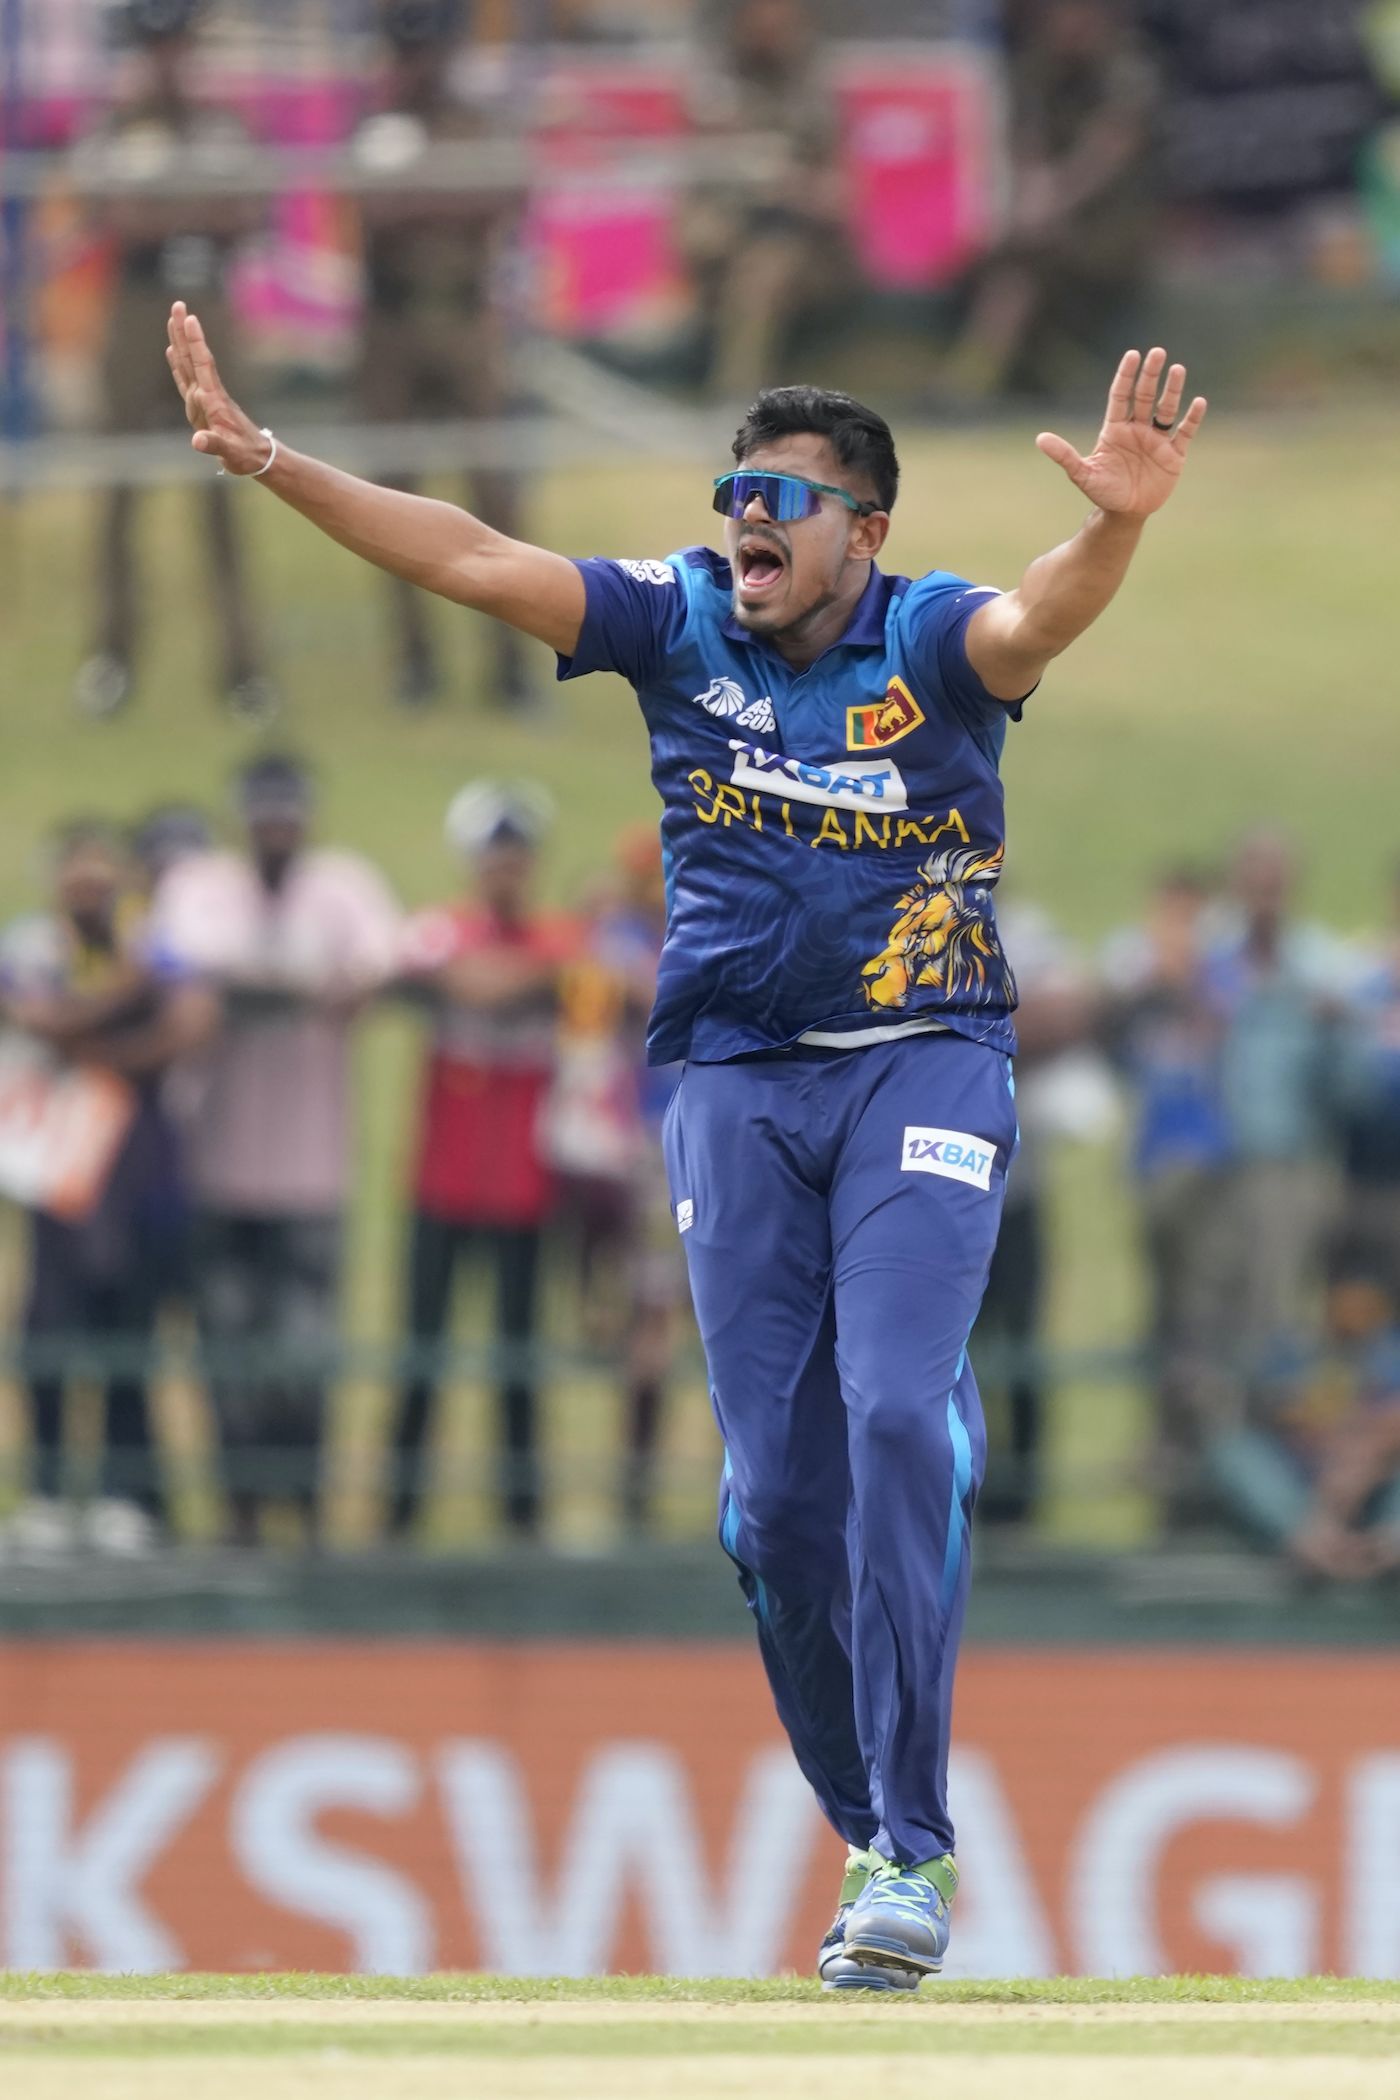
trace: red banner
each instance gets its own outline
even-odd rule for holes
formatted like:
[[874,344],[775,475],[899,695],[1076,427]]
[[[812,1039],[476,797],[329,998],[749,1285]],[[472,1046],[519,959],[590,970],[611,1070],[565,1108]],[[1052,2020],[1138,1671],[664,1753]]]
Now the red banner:
[[[740,1646],[36,1642],[0,1647],[0,1966],[423,1971],[438,1968],[581,1974],[611,1969],[730,1974],[808,1968],[829,1914],[841,1856],[776,1732],[756,1657]],[[1400,1973],[1400,1682],[1390,1657],[1247,1652],[997,1651],[971,1656],[962,1675],[952,1789],[964,1878],[949,1974],[1190,1971]]]

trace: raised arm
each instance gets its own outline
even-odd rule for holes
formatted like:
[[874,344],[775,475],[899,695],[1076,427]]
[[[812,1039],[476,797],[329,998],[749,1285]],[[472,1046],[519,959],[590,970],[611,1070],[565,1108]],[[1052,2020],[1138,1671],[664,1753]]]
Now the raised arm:
[[270,450],[268,439],[227,393],[197,317],[178,301],[171,310],[166,357],[193,430],[193,448],[217,460],[230,476],[258,476],[270,491],[351,552],[414,584],[498,618],[569,656],[575,652],[585,610],[585,590],[579,571],[568,558],[498,533],[458,506],[386,489],[279,445],[274,465],[264,473]]
[[1094,450],[1084,458],[1063,437],[1042,432],[1036,444],[1096,506],[1075,537],[1032,563],[1015,589],[987,602],[968,623],[966,638],[968,661],[992,695],[1009,701],[1023,697],[1036,683],[1049,663],[1082,634],[1108,605],[1125,576],[1148,517],[1168,500],[1182,471],[1188,447],[1206,412],[1206,400],[1197,396],[1181,415],[1186,375],[1183,365],[1167,366],[1166,351],[1156,347],[1145,355],[1131,350],[1122,358],[1109,393],[1106,417]]

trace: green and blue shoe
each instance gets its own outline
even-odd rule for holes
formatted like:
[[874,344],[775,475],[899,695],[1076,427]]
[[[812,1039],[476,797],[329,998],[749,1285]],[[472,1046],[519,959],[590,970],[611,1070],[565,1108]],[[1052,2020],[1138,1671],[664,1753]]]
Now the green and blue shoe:
[[[922,1975],[940,1972],[950,1935],[952,1905],[958,1885],[957,1869],[951,1853],[921,1864],[906,1866],[881,1860],[852,1905],[845,1923],[843,1954],[854,1966],[880,1970],[897,1969],[905,1974],[904,1988],[915,1988]],[[888,1981],[876,1988],[890,1988]]]
[[918,1971],[860,1964],[849,1958],[845,1950],[847,1922],[853,1909],[875,1875],[886,1863],[880,1854],[850,1846],[834,1919],[819,1948],[817,1969],[824,1991],[904,1992],[918,1988]]

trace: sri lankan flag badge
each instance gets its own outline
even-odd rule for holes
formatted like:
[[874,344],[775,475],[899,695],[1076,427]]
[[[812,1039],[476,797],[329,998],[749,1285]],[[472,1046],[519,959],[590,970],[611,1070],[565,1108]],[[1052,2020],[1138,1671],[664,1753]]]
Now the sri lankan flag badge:
[[908,688],[899,677],[890,680],[884,699],[877,702],[847,709],[848,749],[854,751],[885,746],[901,739],[925,720],[923,712]]

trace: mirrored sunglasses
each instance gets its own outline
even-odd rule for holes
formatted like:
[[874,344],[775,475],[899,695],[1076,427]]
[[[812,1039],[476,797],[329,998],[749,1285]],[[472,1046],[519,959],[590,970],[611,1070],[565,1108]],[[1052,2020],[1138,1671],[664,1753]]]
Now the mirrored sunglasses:
[[816,516],[820,510],[822,496],[834,496],[857,516],[868,516],[880,510],[880,504],[860,500],[843,488],[787,474],[738,470],[715,478],[713,508],[718,514],[741,520],[750,502],[758,496],[770,521],[786,523]]

